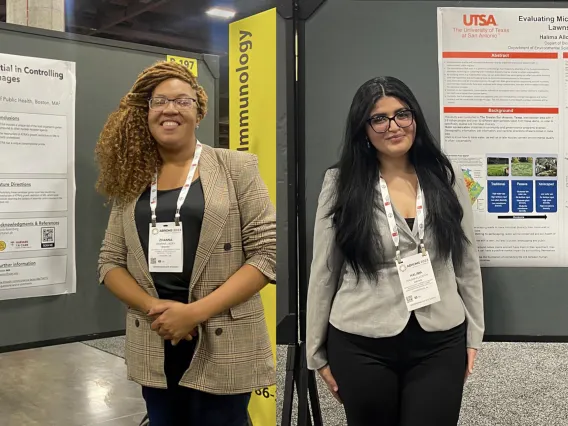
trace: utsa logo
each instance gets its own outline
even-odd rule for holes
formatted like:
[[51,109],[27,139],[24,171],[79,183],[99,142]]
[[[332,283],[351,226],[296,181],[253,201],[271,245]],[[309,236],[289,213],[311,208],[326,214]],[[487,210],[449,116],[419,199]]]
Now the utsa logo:
[[497,24],[494,15],[476,14],[472,14],[468,15],[464,14],[463,17],[463,24],[466,26],[497,26]]

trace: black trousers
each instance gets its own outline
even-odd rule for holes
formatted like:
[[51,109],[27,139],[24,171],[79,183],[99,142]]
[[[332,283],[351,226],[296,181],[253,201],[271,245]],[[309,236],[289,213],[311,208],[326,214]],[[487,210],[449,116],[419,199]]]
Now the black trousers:
[[450,330],[442,332],[424,332],[413,313],[403,333],[393,337],[373,339],[342,332],[329,324],[327,349],[330,368],[338,386],[338,393],[344,405],[348,426],[454,426],[458,423],[467,363],[466,332],[465,322]]
[[248,405],[252,394],[222,395],[215,395],[184,387],[178,385],[179,381],[189,366],[195,349],[196,339],[192,341],[181,340],[175,347],[171,345],[171,341],[165,341],[165,362],[164,366],[167,379],[168,389],[161,389],[146,387],[142,387],[142,393],[146,403],[150,426],[248,426]]

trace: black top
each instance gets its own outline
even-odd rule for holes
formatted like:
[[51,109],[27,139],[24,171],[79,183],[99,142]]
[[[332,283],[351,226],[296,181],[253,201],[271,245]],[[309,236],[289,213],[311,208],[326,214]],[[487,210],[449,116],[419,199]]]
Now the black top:
[[406,221],[410,229],[412,230],[413,228],[415,218],[405,218]]
[[[167,299],[187,303],[189,298],[189,288],[196,252],[198,246],[205,206],[203,190],[199,177],[192,183],[180,212],[183,229],[183,272],[179,273],[165,272],[152,272],[151,275],[160,299]],[[150,195],[150,187],[140,197],[135,208],[135,219],[138,233],[145,256],[148,263],[149,226],[151,222]],[[157,222],[174,222],[177,202],[181,188],[170,190],[158,191],[156,215]]]

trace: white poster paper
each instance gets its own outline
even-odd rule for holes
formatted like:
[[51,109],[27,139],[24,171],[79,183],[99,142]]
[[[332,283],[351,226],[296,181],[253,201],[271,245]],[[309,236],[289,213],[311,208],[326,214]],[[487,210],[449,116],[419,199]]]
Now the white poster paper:
[[75,248],[75,112],[76,80],[75,63],[57,60],[0,54],[0,300],[76,293]]
[[550,9],[438,8],[438,55],[440,88],[441,144],[450,159],[461,166],[471,199],[481,263],[485,267],[551,267],[568,265],[568,251],[563,249],[565,239],[568,178],[566,173],[567,145],[564,141],[568,122],[566,117],[568,101],[568,9]]

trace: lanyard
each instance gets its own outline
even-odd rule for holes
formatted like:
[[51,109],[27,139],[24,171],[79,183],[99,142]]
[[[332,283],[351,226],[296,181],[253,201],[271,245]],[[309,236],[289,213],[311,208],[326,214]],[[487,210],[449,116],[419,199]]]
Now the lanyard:
[[[389,226],[396,251],[396,259],[399,264],[401,261],[399,246],[399,235],[398,231],[387,185],[381,174],[380,179],[381,193]],[[424,256],[426,253],[424,243],[424,222],[425,224],[423,209],[423,196],[419,181],[417,186],[416,207],[416,219],[418,223],[419,234],[421,251]]]
[[[185,183],[180,192],[177,203],[177,208],[175,216],[175,223],[178,227],[180,216],[180,210],[184,202],[192,182],[196,170],[198,165],[202,149],[201,143],[197,140],[194,156]],[[152,215],[152,227],[156,227],[156,213],[155,215],[157,204],[157,185],[158,173],[156,172],[152,181],[151,187],[150,204]]]

